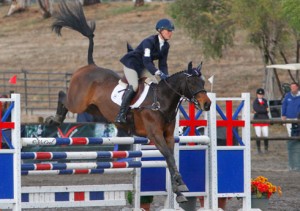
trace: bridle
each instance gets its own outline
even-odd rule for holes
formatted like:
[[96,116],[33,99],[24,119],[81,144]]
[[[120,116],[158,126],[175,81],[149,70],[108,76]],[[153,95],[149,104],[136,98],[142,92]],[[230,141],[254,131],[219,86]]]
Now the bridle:
[[163,80],[168,87],[175,93],[181,97],[181,100],[178,106],[180,105],[183,100],[185,100],[194,104],[197,109],[202,110],[201,107],[200,103],[198,102],[196,98],[195,99],[196,94],[201,93],[205,93],[206,95],[207,91],[204,88],[193,92],[190,87],[187,80],[188,80],[189,77],[200,77],[196,75],[187,74],[189,73],[183,73],[187,75],[185,78],[186,82],[185,80],[186,87],[185,85],[185,90],[189,90],[188,91],[192,97],[189,98],[183,95],[176,90],[168,83],[166,79],[164,80]]

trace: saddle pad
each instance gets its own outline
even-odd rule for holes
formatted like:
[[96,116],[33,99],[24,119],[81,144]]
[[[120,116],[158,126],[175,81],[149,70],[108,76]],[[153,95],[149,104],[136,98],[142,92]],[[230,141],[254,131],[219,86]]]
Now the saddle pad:
[[[120,106],[122,102],[122,97],[127,86],[128,85],[122,82],[119,82],[112,92],[111,96],[111,100],[115,103]],[[132,108],[138,108],[142,103],[145,99],[149,90],[150,86],[150,84],[146,83],[143,85],[145,86],[143,91],[136,102],[133,104],[129,106]]]

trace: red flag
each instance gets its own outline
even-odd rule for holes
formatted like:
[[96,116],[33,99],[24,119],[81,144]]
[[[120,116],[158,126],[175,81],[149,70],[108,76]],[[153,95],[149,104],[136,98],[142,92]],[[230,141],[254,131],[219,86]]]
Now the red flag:
[[16,84],[17,80],[17,75],[14,75],[14,76],[10,78],[9,83],[14,84]]

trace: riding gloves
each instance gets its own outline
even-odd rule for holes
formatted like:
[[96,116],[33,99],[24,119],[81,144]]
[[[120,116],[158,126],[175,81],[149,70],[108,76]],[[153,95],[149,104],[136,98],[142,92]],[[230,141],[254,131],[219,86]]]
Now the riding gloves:
[[160,76],[161,80],[164,80],[169,76],[165,74],[159,70],[158,69],[155,73],[155,75]]

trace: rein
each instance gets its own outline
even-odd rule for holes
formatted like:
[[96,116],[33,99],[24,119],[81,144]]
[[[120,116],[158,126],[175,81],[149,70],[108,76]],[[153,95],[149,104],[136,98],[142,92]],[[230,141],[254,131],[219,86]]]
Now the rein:
[[187,78],[185,78],[186,82],[186,86],[185,90],[187,88],[189,93],[191,93],[192,97],[193,98],[188,98],[181,94],[176,90],[165,80],[164,81],[167,86],[175,93],[181,97],[181,99],[182,99],[177,108],[176,112],[177,112],[180,104],[181,104],[182,100],[186,100],[186,101],[191,102],[200,110],[201,110],[201,107],[198,101],[196,100],[195,95],[200,92],[206,93],[208,92],[204,89],[202,89],[193,93],[191,91],[189,87],[187,82]]
[[[166,85],[175,93],[180,96],[180,100],[178,104],[174,114],[171,118],[167,117],[165,117],[168,121],[169,122],[170,122],[175,118],[181,104],[183,100],[185,100],[194,104],[197,109],[201,110],[201,107],[199,103],[195,97],[196,94],[200,92],[206,93],[208,92],[204,89],[201,89],[196,91],[193,93],[190,88],[188,84],[187,77],[185,79],[186,81],[185,90],[189,90],[187,91],[193,96],[190,98],[186,97],[171,86],[165,79],[163,80]],[[160,104],[157,99],[157,86],[154,86],[153,91],[154,91],[153,100],[154,101],[152,105],[140,107],[138,108],[143,109],[143,108],[150,109],[156,111],[160,111]]]

